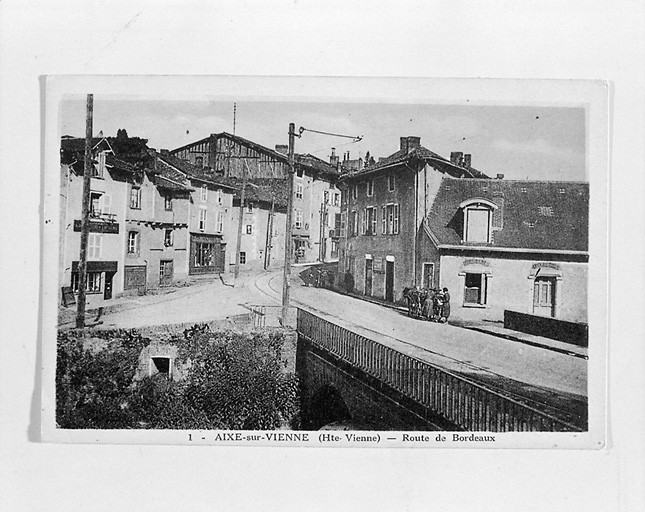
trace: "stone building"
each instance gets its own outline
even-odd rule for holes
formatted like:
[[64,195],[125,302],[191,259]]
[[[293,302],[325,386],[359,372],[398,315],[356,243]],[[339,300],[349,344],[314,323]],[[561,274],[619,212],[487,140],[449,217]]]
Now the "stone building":
[[[338,166],[330,164],[310,154],[295,154],[293,234],[294,261],[299,263],[337,260],[339,234],[336,225],[336,214],[340,214],[340,192],[335,185],[339,176]],[[287,145],[277,145],[274,150],[238,136],[222,132],[172,150],[171,155],[201,168],[215,179],[222,178],[261,180],[285,180],[288,176]]]
[[494,180],[472,167],[471,156],[456,152],[447,160],[421,146],[419,137],[402,137],[399,151],[363,170],[346,173],[341,180],[343,191],[343,242],[339,271],[350,275],[356,292],[393,302],[403,302],[402,288],[413,286],[426,288],[449,287],[453,314],[468,319],[502,319],[505,309],[575,321],[586,321],[586,290],[588,251],[588,184],[568,182],[505,181],[501,175]]

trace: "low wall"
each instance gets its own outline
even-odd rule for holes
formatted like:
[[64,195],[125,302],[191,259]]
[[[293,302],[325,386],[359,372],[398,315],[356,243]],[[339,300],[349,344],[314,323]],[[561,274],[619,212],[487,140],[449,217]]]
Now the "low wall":
[[526,333],[545,337],[583,347],[588,347],[588,324],[565,321],[553,318],[534,315],[507,310],[504,310],[504,327],[510,329]]

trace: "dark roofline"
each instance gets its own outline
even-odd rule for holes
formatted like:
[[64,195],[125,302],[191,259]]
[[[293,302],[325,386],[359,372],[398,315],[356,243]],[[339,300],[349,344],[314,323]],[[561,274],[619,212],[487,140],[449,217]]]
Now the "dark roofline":
[[[260,152],[272,157],[277,160],[287,164],[289,163],[288,155],[284,154],[242,137],[223,131],[224,132],[214,133],[207,137],[193,142],[177,148],[170,151],[171,155],[175,153],[192,147],[196,145],[208,142],[213,138],[226,138],[242,145],[247,145]],[[339,175],[334,167],[326,161],[308,153],[304,154],[294,153],[294,163],[297,167],[299,165],[315,173],[324,173],[338,177]],[[305,162],[298,162],[298,156],[302,156],[315,159],[321,163],[329,166],[329,170],[321,170],[309,165]]]
[[[157,152],[156,156],[166,164],[185,176],[187,179],[192,180],[198,181],[209,184],[215,185],[221,188],[224,188],[232,190],[237,190],[236,188],[231,186],[220,183],[212,179],[195,175],[191,173],[179,168],[173,163],[168,161],[166,158],[167,155]],[[185,162],[185,164],[192,165]],[[175,157],[171,155],[174,159]]]

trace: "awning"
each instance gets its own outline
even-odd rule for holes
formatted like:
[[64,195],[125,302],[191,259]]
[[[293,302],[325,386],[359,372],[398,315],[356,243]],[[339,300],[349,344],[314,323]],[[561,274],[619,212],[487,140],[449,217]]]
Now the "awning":
[[[118,261],[87,261],[87,272],[117,272],[118,268]],[[79,261],[72,261],[72,272],[78,272]]]

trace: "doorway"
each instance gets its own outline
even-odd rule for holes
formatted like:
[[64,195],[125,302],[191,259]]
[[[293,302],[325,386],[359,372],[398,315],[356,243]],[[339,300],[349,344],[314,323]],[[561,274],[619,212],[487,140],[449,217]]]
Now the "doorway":
[[373,267],[373,263],[372,259],[365,259],[365,284],[364,291],[365,295],[372,296],[372,287]]
[[111,299],[112,297],[113,283],[114,272],[105,272],[104,298],[106,300]]
[[159,281],[159,286],[171,286],[173,279],[173,273],[174,269],[173,260],[160,260]]
[[555,287],[556,279],[553,277],[536,277],[534,282],[533,297],[533,314],[542,316],[555,317]]
[[386,261],[385,289],[385,300],[390,302],[394,302],[394,261]]
[[434,288],[434,263],[423,263],[422,274],[422,289],[430,289]]

